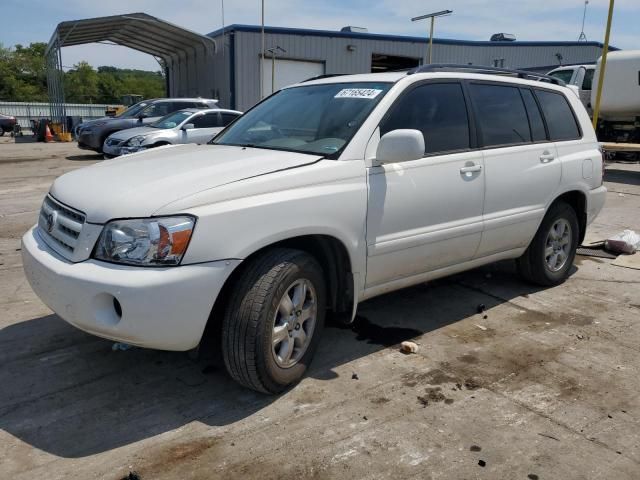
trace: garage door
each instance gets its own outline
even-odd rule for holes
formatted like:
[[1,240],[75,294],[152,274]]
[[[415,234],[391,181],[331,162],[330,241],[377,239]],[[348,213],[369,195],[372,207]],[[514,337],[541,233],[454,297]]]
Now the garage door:
[[288,85],[294,84],[312,77],[325,74],[324,63],[281,59],[276,58],[275,67],[275,84],[272,90],[272,61],[269,57],[263,60],[264,96],[270,95],[274,91]]

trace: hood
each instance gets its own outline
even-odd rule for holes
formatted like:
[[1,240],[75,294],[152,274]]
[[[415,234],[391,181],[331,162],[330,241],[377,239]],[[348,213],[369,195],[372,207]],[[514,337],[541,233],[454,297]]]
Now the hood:
[[87,222],[104,223],[114,218],[137,217],[148,217],[164,205],[205,190],[245,179],[314,163],[323,157],[317,155],[232,146],[187,144],[174,146],[160,147],[96,164],[64,174],[53,183],[50,192],[57,200],[86,214]]
[[110,138],[121,140],[127,140],[135,136],[142,135],[146,135],[165,131],[164,129],[160,129],[149,127],[144,126],[142,127],[137,127],[121,130],[110,135],[109,139]]

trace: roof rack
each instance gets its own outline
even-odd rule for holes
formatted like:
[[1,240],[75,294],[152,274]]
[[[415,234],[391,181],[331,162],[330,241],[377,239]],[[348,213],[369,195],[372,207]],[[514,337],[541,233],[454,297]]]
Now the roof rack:
[[307,82],[321,79],[334,77],[339,76],[350,75],[346,73],[335,73],[333,74],[324,74],[308,78],[299,82],[299,83],[303,83]]
[[408,71],[407,75],[418,73],[434,72],[441,71],[459,71],[473,73],[489,74],[510,76],[514,76],[518,78],[535,80],[550,83],[561,86],[566,86],[565,82],[558,78],[543,74],[539,74],[526,71],[487,66],[452,64],[430,64],[417,67]]

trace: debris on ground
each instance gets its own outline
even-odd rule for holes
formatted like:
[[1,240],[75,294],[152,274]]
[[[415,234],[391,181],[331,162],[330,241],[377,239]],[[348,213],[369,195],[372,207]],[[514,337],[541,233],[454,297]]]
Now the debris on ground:
[[401,352],[406,354],[417,353],[418,349],[418,345],[416,343],[409,341],[403,341],[400,346],[400,350]]
[[617,254],[613,254],[606,251],[604,245],[605,241],[601,241],[586,245],[582,245],[576,249],[576,255],[609,259],[613,259],[617,258]]
[[634,231],[628,229],[609,238],[605,242],[605,249],[611,252],[615,253],[634,254],[640,247],[640,236]]
[[120,350],[121,351],[125,351],[130,349],[134,347],[133,346],[129,344],[121,342],[115,342],[112,346],[112,351],[116,351]]
[[359,377],[357,373],[353,373],[351,378],[354,380],[359,380]]
[[478,382],[472,378],[469,378],[464,381],[464,385],[466,389],[471,390],[475,390],[479,388],[480,388],[480,386]]
[[484,325],[474,324],[476,327],[484,331],[488,330],[487,329],[487,327],[483,326]]
[[476,309],[478,314],[483,313],[486,309],[486,308],[485,304],[481,304],[483,303],[479,304],[478,304]]
[[123,479],[120,480],[141,480],[141,478],[139,474],[134,471],[130,472],[129,473],[129,474],[121,478]]
[[482,460],[479,460],[478,463],[479,466],[484,467],[486,466],[486,461]]
[[475,452],[480,452],[482,450],[480,446],[476,445],[472,445],[470,448],[470,451]]
[[584,335],[580,334],[577,334],[576,337],[580,340],[584,339],[585,338]]
[[484,316],[483,314],[483,319],[487,319],[488,317],[489,316],[485,314]]

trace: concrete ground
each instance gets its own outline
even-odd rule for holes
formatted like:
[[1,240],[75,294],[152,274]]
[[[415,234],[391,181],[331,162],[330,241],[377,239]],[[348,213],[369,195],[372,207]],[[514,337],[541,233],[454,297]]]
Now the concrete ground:
[[[327,328],[310,372],[300,385],[280,397],[266,397],[241,388],[229,379],[220,365],[207,360],[194,363],[185,354],[136,349],[112,352],[112,343],[74,329],[49,311],[32,292],[22,273],[19,238],[36,219],[41,200],[56,176],[99,160],[69,144],[14,144],[0,138],[0,364],[0,479],[122,479],[134,470],[143,479],[287,478],[634,479],[640,478],[640,271],[613,266],[610,261],[579,256],[569,281],[557,288],[539,289],[519,282],[509,261],[401,291],[366,302],[353,329]],[[588,232],[592,241],[628,228],[640,231],[640,168],[636,165],[611,164],[607,173],[608,196],[606,208]],[[402,355],[394,344],[412,338],[421,346],[416,355]],[[485,314],[477,314],[479,304],[487,306]]]

